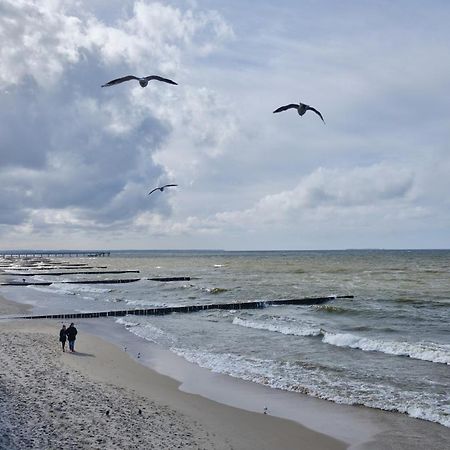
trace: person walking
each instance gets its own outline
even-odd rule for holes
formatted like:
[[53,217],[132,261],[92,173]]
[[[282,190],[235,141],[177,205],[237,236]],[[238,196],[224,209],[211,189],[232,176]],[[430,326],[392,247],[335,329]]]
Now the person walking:
[[74,323],[71,323],[69,327],[68,327],[66,331],[66,335],[68,340],[69,346],[69,348],[71,352],[75,352],[74,347],[77,333],[77,329],[75,328]]
[[63,324],[59,334],[59,340],[61,343],[62,347],[62,351],[65,352],[65,346],[67,337],[66,332],[66,326],[64,325]]

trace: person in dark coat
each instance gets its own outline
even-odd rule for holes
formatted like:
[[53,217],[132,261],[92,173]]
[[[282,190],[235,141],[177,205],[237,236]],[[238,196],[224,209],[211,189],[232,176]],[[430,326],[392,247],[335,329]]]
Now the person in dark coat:
[[66,334],[66,326],[64,325],[62,325],[62,329],[60,331],[59,336],[59,340],[61,343],[62,347],[62,351],[65,352],[65,346],[67,337]]
[[69,327],[68,327],[66,331],[66,335],[68,340],[69,346],[70,351],[73,352],[75,351],[74,348],[77,332],[77,330],[74,325],[74,323],[71,323]]

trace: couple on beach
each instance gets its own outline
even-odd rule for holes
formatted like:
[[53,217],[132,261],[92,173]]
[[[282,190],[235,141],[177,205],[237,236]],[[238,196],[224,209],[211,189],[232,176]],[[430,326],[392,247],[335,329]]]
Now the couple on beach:
[[63,352],[65,352],[65,348],[66,340],[67,339],[69,344],[69,348],[71,352],[75,352],[74,348],[76,336],[77,334],[77,330],[74,325],[74,323],[71,323],[69,327],[67,329],[65,325],[63,325],[61,330],[60,331],[60,335],[59,340],[61,343]]

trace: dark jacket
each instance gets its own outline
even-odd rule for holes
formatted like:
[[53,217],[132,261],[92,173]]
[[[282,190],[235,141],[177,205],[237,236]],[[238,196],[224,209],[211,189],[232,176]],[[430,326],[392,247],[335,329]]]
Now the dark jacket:
[[77,333],[77,329],[73,326],[69,326],[66,331],[66,334],[69,341],[74,341],[76,338]]
[[68,330],[64,329],[61,329],[60,331],[59,338],[60,342],[65,342],[66,340],[66,331]]

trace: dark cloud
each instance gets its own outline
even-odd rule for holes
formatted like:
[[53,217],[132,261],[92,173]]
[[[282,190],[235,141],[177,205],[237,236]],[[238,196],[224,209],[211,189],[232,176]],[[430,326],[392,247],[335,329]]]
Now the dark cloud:
[[[15,202],[3,206],[18,210],[13,214],[9,211],[8,217],[23,218],[28,214],[20,210],[26,205],[29,209],[53,209],[76,208],[82,215],[99,222],[131,220],[141,211],[149,207],[142,198],[149,184],[154,184],[163,173],[163,168],[152,162],[152,153],[159,148],[170,132],[170,127],[153,117],[150,109],[134,113],[133,105],[127,97],[130,89],[118,89],[109,93],[99,87],[99,82],[111,76],[105,68],[93,65],[93,70],[88,71],[89,63],[96,58],[93,54],[74,69],[67,71],[58,83],[45,90],[39,89],[33,81],[14,88],[2,96],[0,107],[1,132],[0,137],[0,154],[3,173],[13,185],[20,188],[15,194]],[[115,131],[109,128],[115,124],[124,130]],[[3,221],[12,221],[3,215]],[[129,190],[129,183],[136,187]]]

